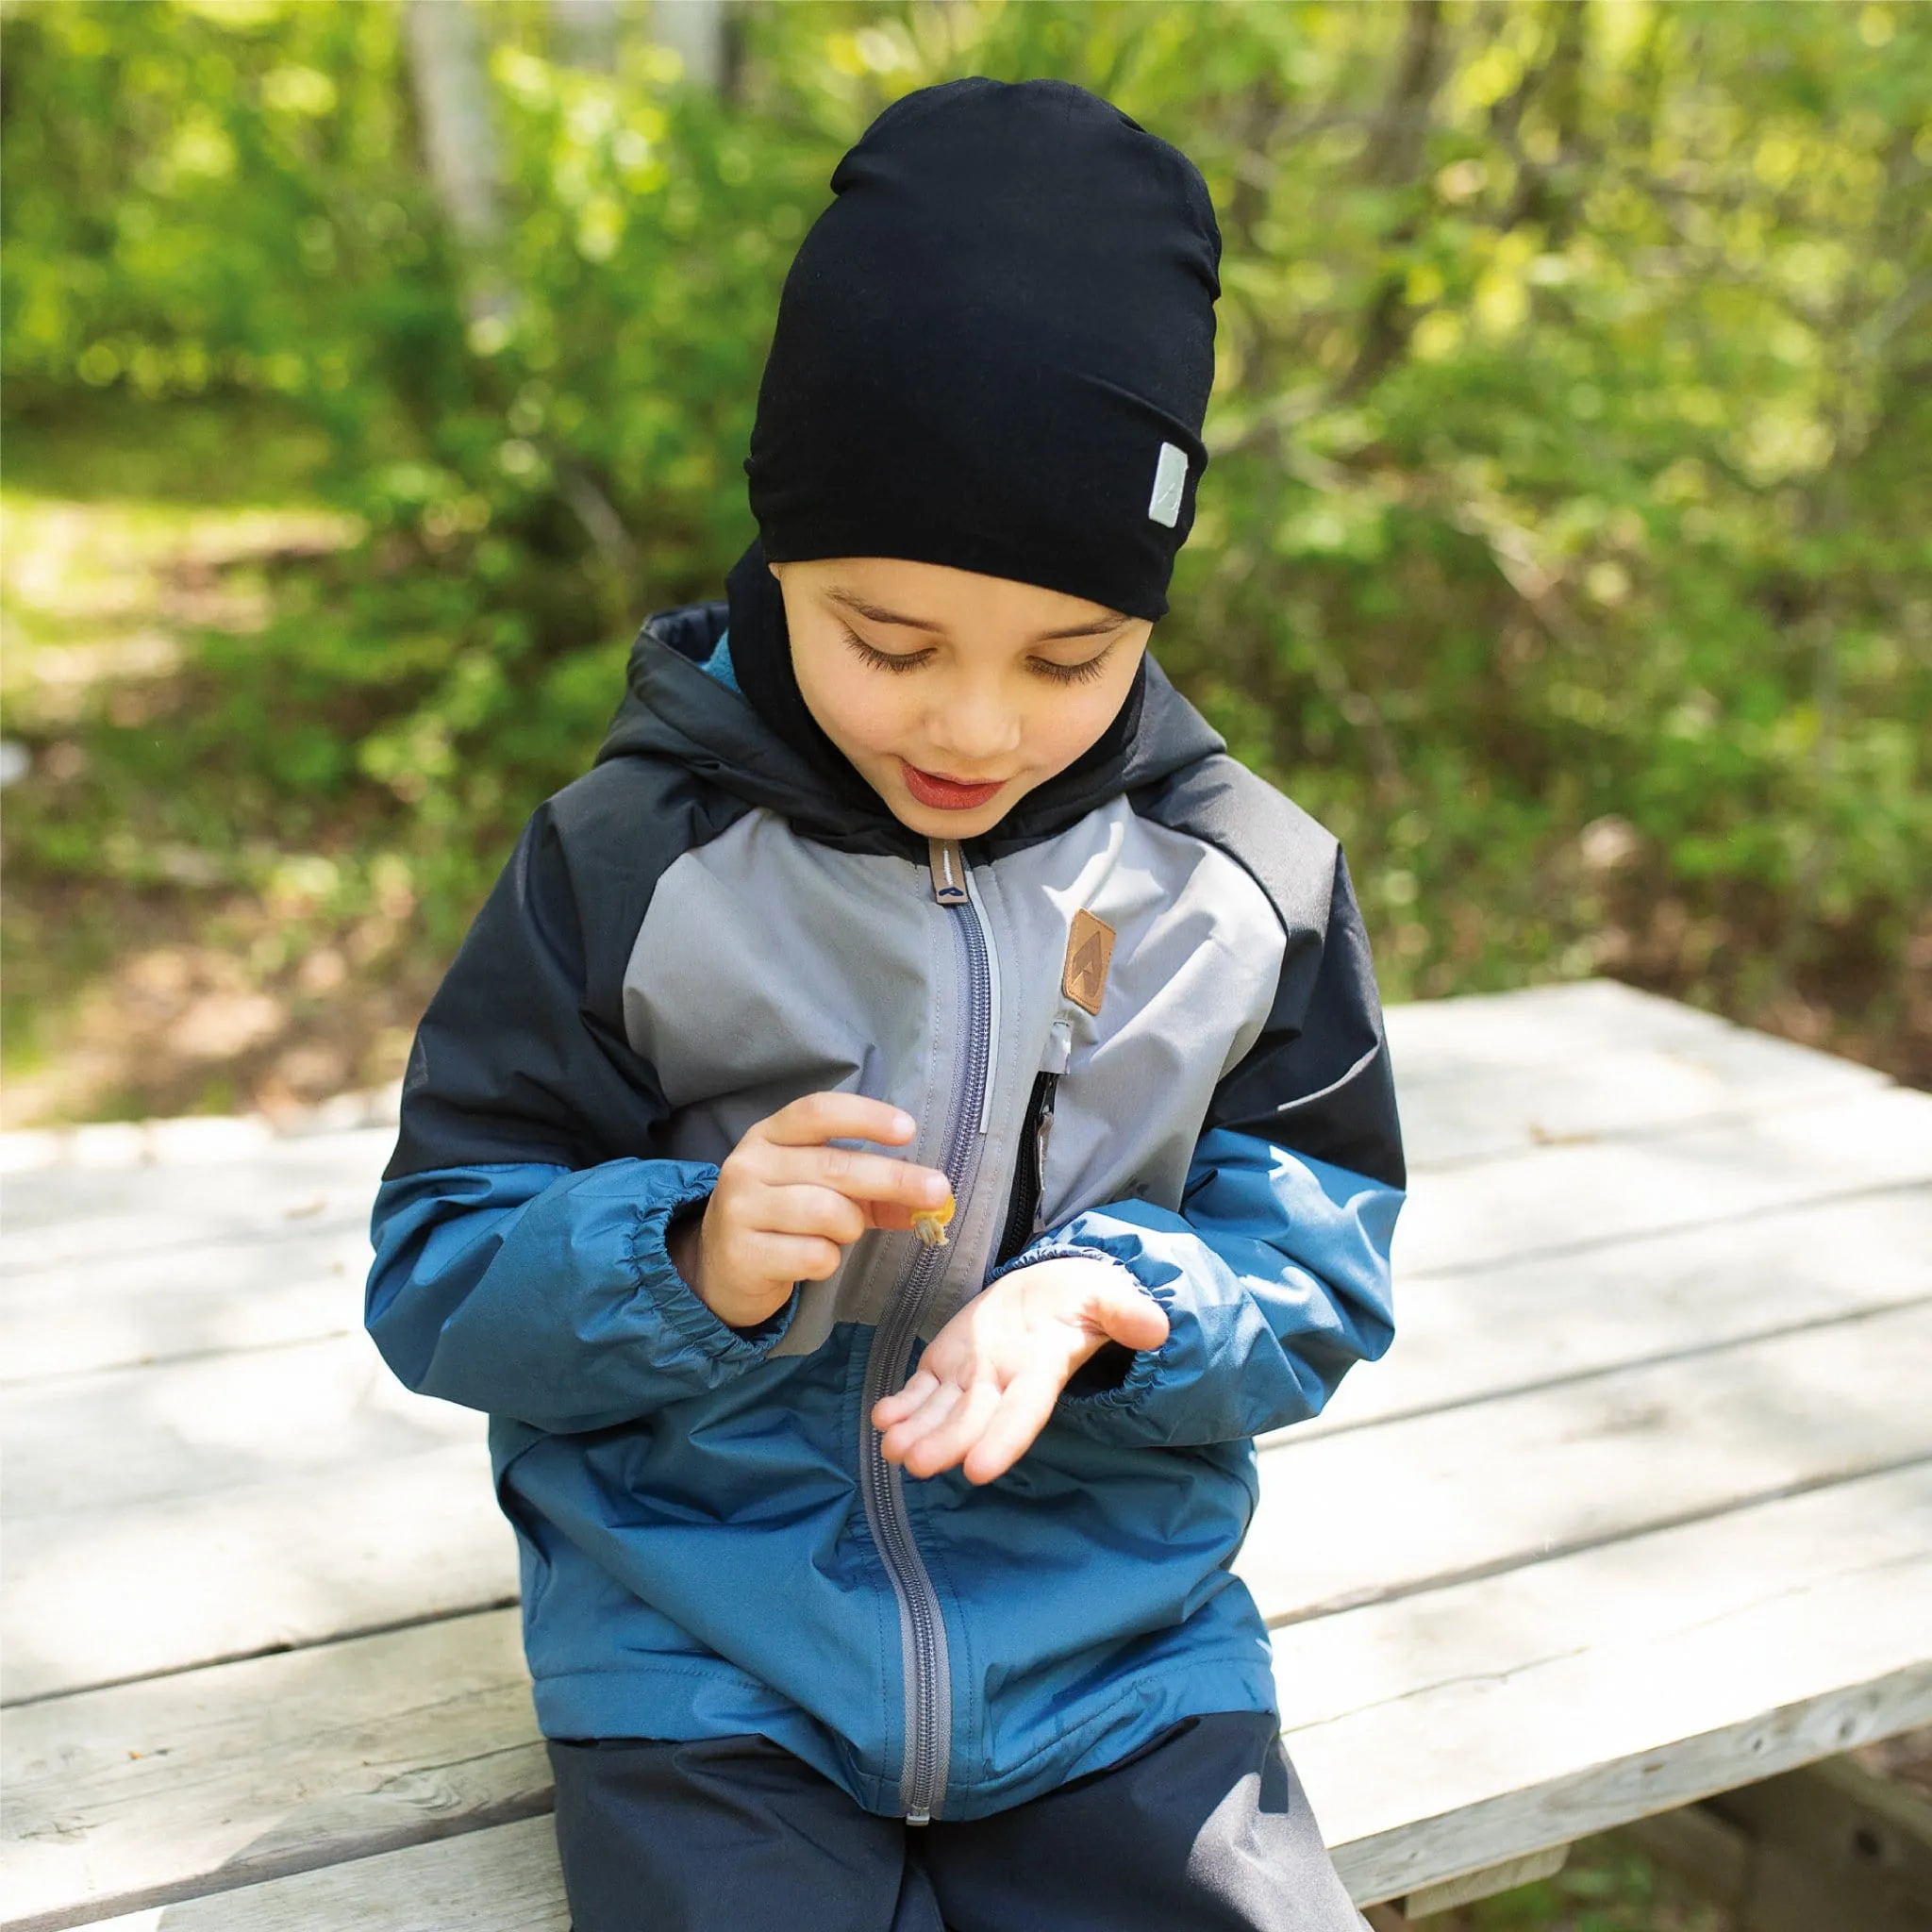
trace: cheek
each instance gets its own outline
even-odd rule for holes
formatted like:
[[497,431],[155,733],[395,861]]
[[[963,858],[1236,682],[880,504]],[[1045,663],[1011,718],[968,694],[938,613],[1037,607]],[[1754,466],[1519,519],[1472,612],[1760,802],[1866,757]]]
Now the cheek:
[[886,679],[855,665],[848,675],[846,667],[834,660],[808,661],[801,657],[793,661],[803,697],[817,722],[842,750],[885,750],[903,727],[904,700]]
[[842,726],[849,740],[873,750],[888,750],[906,729],[909,707],[883,679],[872,680],[867,687],[847,691],[840,712]]
[[1118,690],[1075,687],[1071,694],[1051,693],[1044,702],[1035,704],[1028,738],[1029,749],[1039,764],[1058,770],[1071,764],[1097,741],[1117,714],[1125,696],[1125,684]]

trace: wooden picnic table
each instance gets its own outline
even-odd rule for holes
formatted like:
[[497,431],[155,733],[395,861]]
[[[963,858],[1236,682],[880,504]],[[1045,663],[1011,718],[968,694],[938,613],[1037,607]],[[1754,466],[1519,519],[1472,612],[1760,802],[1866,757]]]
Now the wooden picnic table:
[[[1866,1070],[1606,982],[1396,1008],[1389,1016],[1414,1178],[1397,1245],[1399,1341],[1387,1360],[1353,1374],[1326,1415],[1262,1444],[1263,1500],[1240,1566],[1273,1624],[1288,1740],[1354,1896],[1426,1906],[1458,1874],[1494,1887],[1550,1848],[1932,1720],[1932,1099]],[[367,1210],[391,1130],[381,1121],[290,1138],[258,1122],[190,1122],[7,1138],[0,1369],[5,1399],[2,1924],[196,1932],[316,1925],[386,1932],[561,1932],[567,1922],[548,1817],[549,1782],[517,1639],[513,1539],[494,1507],[480,1416],[405,1392],[359,1327]]]

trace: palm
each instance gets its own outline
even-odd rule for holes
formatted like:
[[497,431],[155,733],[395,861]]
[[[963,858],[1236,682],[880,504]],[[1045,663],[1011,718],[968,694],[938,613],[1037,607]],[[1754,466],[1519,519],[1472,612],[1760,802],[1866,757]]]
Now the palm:
[[948,1322],[927,1349],[922,1364],[941,1380],[963,1385],[987,1376],[1003,1388],[1030,1374],[1052,1377],[1056,1391],[1108,1337],[1086,1310],[1084,1299],[1076,1301],[1036,1268],[1021,1271],[973,1299]]
[[1039,1436],[1070,1375],[1108,1340],[1137,1349],[1157,1347],[1167,1336],[1167,1319],[1121,1269],[1084,1257],[1057,1257],[1008,1274],[970,1302],[937,1335],[904,1390],[875,1405],[874,1414],[888,1459],[902,1462],[910,1474],[928,1477],[958,1463],[971,1482],[991,1482],[1012,1466]]

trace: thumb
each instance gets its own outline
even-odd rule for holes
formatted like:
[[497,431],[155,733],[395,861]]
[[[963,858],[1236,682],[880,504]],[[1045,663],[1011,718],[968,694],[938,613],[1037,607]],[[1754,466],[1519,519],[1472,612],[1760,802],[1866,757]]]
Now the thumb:
[[1166,1341],[1170,1331],[1169,1318],[1155,1299],[1132,1282],[1110,1282],[1095,1294],[1091,1315],[1109,1339],[1125,1347],[1138,1351],[1157,1348]]

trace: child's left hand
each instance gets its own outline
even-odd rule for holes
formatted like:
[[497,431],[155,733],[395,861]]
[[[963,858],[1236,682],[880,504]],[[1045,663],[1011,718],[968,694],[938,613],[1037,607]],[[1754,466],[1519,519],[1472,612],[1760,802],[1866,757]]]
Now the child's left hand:
[[885,1457],[924,1478],[961,1463],[968,1481],[986,1484],[1007,1472],[1033,1443],[1072,1374],[1110,1339],[1134,1351],[1158,1347],[1168,1337],[1168,1317],[1123,1271],[1102,1260],[1062,1256],[1017,1270],[983,1291],[948,1322],[925,1350],[918,1369],[901,1391],[877,1402],[872,1413]]

